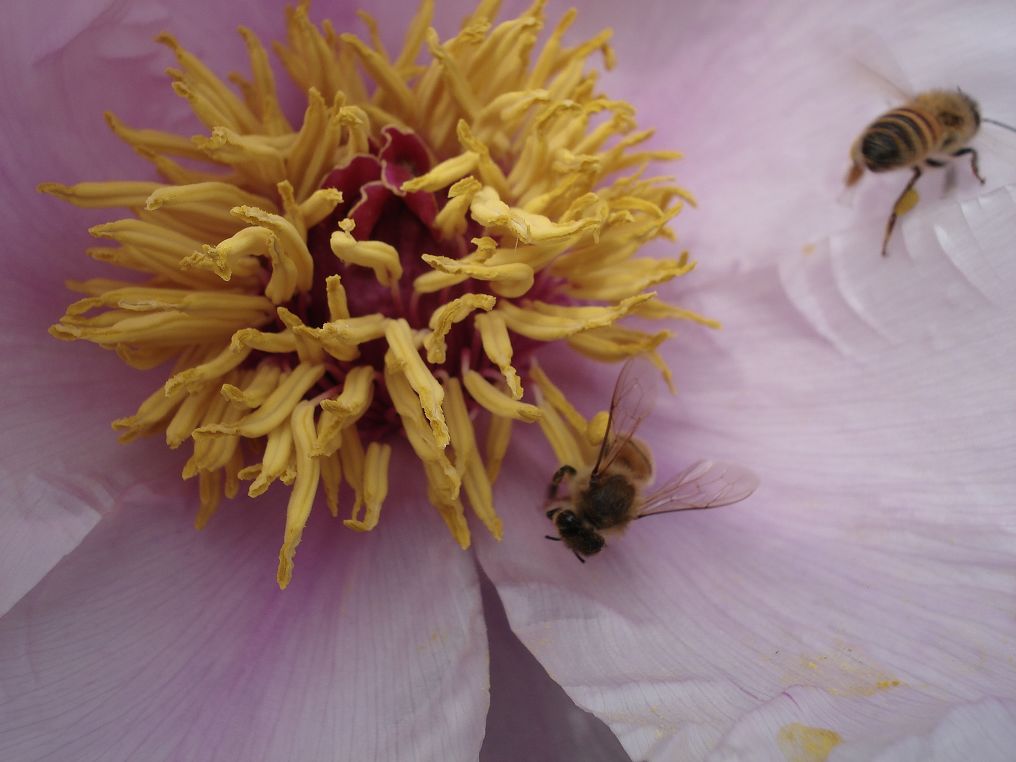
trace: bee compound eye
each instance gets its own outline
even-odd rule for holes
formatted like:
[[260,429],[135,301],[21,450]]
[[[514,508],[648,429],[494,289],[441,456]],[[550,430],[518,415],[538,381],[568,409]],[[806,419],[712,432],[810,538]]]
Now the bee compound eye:
[[580,523],[576,514],[570,510],[565,510],[557,515],[556,522],[560,531],[575,531],[578,527]]

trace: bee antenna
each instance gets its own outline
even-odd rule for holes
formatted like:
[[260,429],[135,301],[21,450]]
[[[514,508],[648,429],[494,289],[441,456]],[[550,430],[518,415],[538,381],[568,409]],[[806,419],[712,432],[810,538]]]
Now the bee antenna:
[[586,563],[586,560],[576,551],[575,550],[574,554],[579,561],[584,564]]
[[545,535],[545,539],[551,540],[552,541],[556,541],[560,542],[562,538],[558,537],[554,537],[549,535]]
[[1003,128],[1012,132],[1016,132],[1016,127],[999,121],[988,118],[982,118],[981,122],[989,123]]

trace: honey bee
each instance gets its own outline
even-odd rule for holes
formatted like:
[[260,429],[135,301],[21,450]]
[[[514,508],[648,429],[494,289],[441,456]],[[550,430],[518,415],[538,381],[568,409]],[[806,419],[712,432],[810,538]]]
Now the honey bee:
[[912,168],[912,176],[896,201],[886,226],[881,253],[886,257],[888,243],[899,214],[906,210],[905,200],[922,174],[922,166],[943,167],[952,158],[969,155],[974,176],[984,185],[985,181],[979,172],[977,151],[968,145],[984,121],[1009,129],[1015,129],[992,119],[982,119],[977,102],[965,92],[958,90],[931,90],[919,93],[904,104],[881,115],[866,128],[853,144],[851,151],[852,163],[845,180],[847,186],[853,186],[866,170],[877,173],[906,168]]
[[[733,464],[711,461],[699,461],[651,493],[644,492],[653,478],[653,457],[648,445],[634,436],[639,426],[652,411],[656,388],[654,368],[645,360],[628,360],[622,369],[613,390],[606,431],[595,462],[591,467],[578,468],[563,464],[553,476],[548,492],[547,515],[559,533],[558,537],[547,535],[547,539],[563,542],[584,564],[586,557],[599,553],[606,544],[604,535],[619,535],[636,519],[683,510],[697,510],[730,505],[749,497],[758,486],[758,478],[747,469]],[[558,492],[564,483],[570,494],[562,498]]]

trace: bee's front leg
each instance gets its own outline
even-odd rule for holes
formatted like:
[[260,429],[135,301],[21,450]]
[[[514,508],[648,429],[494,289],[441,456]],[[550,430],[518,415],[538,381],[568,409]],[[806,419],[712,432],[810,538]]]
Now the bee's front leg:
[[559,487],[562,482],[566,477],[570,478],[576,474],[576,469],[569,465],[562,465],[553,475],[551,483],[548,488],[548,501],[556,500]]

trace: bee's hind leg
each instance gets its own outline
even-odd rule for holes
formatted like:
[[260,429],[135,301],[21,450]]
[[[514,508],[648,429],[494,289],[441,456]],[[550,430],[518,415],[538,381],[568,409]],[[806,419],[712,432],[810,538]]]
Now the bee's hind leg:
[[893,205],[893,209],[887,223],[881,253],[884,258],[888,253],[887,249],[889,240],[899,214],[900,209],[904,200],[922,174],[920,167],[913,167],[913,175]]
[[985,180],[981,175],[979,171],[978,160],[978,154],[976,150],[969,147],[965,147],[953,153],[952,156],[956,157],[969,154],[971,157],[971,168],[975,177],[979,180],[981,184],[985,184]]

